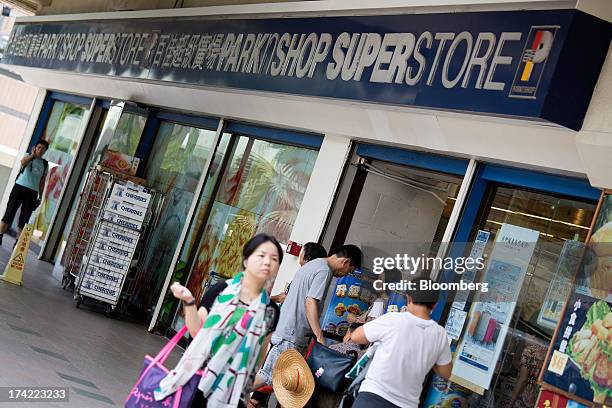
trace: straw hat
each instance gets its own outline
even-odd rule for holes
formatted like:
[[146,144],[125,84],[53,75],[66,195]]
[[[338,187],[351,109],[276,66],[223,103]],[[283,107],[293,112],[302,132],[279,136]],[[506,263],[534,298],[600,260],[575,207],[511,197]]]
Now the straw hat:
[[274,393],[277,399],[283,408],[301,408],[305,406],[314,392],[315,384],[311,370],[300,353],[293,349],[289,349],[280,354],[274,366],[272,376]]

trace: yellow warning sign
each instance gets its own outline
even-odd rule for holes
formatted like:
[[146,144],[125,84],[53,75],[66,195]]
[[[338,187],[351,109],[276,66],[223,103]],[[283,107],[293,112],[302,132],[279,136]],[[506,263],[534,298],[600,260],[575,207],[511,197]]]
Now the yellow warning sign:
[[27,224],[23,229],[18,241],[14,249],[9,262],[6,267],[4,273],[1,277],[4,281],[18,285],[22,285],[23,277],[23,272],[25,268],[25,264],[33,228],[32,224]]
[[24,263],[24,258],[22,254],[20,253],[18,253],[16,257],[13,260],[13,262],[20,263]]

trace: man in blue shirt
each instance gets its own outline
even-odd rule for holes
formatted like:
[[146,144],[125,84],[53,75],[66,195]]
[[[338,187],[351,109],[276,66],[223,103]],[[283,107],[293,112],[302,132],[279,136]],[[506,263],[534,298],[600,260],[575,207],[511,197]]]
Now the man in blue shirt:
[[39,140],[33,149],[31,154],[24,157],[21,161],[21,169],[9,197],[5,213],[0,223],[0,246],[2,242],[3,235],[12,223],[17,211],[21,206],[20,215],[18,221],[18,229],[17,240],[24,226],[28,221],[32,213],[36,208],[41,200],[44,189],[46,176],[48,169],[48,162],[42,158],[49,146],[48,142],[44,140]]

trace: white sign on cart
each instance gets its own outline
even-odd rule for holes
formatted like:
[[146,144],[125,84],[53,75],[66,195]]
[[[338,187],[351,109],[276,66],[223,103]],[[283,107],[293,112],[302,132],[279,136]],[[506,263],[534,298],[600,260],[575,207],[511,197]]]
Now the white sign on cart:
[[139,239],[142,225],[147,213],[147,208],[151,200],[151,195],[141,187],[133,184],[123,184],[115,183],[105,206],[101,221],[89,256],[80,287],[80,293],[85,296],[100,300],[113,306],[117,303]]

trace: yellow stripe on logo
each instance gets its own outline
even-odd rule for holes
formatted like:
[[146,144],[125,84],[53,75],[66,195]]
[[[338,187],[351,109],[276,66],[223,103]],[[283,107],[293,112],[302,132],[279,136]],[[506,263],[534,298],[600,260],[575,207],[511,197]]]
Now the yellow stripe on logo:
[[521,81],[529,81],[531,74],[533,69],[534,63],[530,61],[527,61],[525,65],[525,67],[521,77]]

